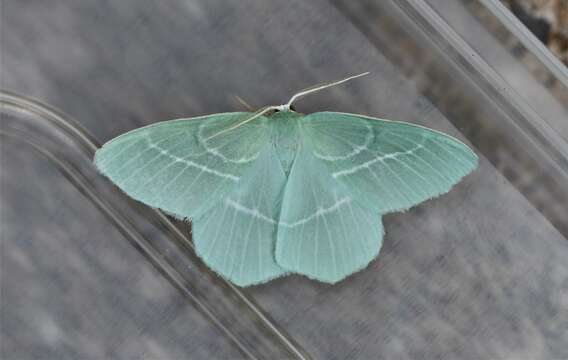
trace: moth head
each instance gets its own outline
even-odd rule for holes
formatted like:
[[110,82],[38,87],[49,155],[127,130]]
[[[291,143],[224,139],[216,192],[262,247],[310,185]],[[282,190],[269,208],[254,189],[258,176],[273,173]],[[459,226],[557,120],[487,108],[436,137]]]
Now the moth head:
[[272,107],[270,111],[265,115],[270,116],[276,113],[285,112],[297,112],[295,105],[290,104],[289,106],[283,105]]

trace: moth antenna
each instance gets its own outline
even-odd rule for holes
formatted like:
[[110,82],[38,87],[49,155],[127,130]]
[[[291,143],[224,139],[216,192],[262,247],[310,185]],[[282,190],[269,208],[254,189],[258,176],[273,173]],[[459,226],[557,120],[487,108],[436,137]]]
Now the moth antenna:
[[268,106],[258,110],[257,112],[248,117],[232,126],[217,133],[205,139],[209,140],[220,135],[224,133],[235,129],[261,116],[269,111],[279,109],[279,107],[277,106]]
[[[269,106],[259,109],[256,113],[242,121],[205,139],[209,140],[224,133],[235,129],[255,119],[272,110],[285,111],[289,110],[293,102],[299,98],[312,93],[349,81],[356,78],[370,74],[370,72],[365,72],[335,81],[319,84],[303,90],[293,95],[287,103],[283,105]],[[253,108],[241,98],[235,95],[235,97],[241,104],[250,109]]]
[[360,77],[370,74],[370,72],[365,72],[360,74],[355,75],[335,81],[318,84],[300,91],[292,96],[288,102],[284,105],[279,106],[282,109],[289,109],[293,102],[302,97],[309,94],[331,87],[335,86],[340,84],[354,79]]
[[251,112],[254,112],[255,110],[256,109],[244,100],[244,99],[237,95],[234,95],[234,97],[237,101],[238,102],[247,110]]

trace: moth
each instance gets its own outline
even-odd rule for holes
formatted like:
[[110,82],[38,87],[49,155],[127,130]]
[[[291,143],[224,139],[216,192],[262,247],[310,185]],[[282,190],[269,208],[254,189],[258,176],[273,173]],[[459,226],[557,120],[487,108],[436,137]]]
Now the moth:
[[404,122],[379,119],[362,115],[334,112],[301,113],[294,110],[292,103],[303,96],[366,74],[365,73],[334,82],[323,84],[298,92],[285,105],[267,106],[255,112],[230,112],[161,122],[131,131],[108,142],[96,152],[94,162],[98,170],[132,198],[182,219],[191,219],[195,251],[210,268],[236,285],[245,286],[262,283],[289,273],[297,273],[327,283],[335,283],[364,268],[378,255],[384,234],[381,215],[401,211],[446,192],[477,166],[477,155],[459,140],[434,130]]

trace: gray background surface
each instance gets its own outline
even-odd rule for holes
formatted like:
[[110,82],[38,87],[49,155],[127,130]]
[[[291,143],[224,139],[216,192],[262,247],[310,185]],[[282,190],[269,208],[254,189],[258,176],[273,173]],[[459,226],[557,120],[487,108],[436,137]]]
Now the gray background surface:
[[[2,88],[41,99],[71,115],[102,142],[133,128],[156,121],[240,109],[232,95],[238,95],[257,106],[282,103],[297,89],[352,73],[371,71],[373,75],[298,102],[300,111],[337,110],[420,123],[467,140],[421,92],[415,81],[407,78],[397,64],[392,64],[337,8],[326,1],[170,1],[11,1],[2,3]],[[443,197],[424,203],[405,213],[391,214],[383,218],[387,235],[380,255],[369,267],[332,287],[297,276],[287,277],[244,291],[312,357],[329,359],[408,358],[568,358],[568,241],[481,155],[479,169]],[[62,176],[42,159],[15,142],[3,141],[1,165],[2,202],[2,233],[1,356],[7,359],[48,358],[240,358],[245,355],[165,280]]]

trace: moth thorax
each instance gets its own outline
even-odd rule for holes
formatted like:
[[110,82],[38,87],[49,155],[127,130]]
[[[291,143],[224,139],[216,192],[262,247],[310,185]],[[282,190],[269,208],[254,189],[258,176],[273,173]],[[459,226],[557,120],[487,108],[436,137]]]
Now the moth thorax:
[[298,123],[298,115],[293,113],[287,113],[285,114],[279,114],[273,117],[274,132],[272,138],[272,142],[281,165],[284,172],[289,175],[293,163],[297,152],[299,142]]
[[297,144],[284,145],[282,144],[276,144],[277,154],[283,170],[288,177],[291,170],[292,165],[296,156]]

